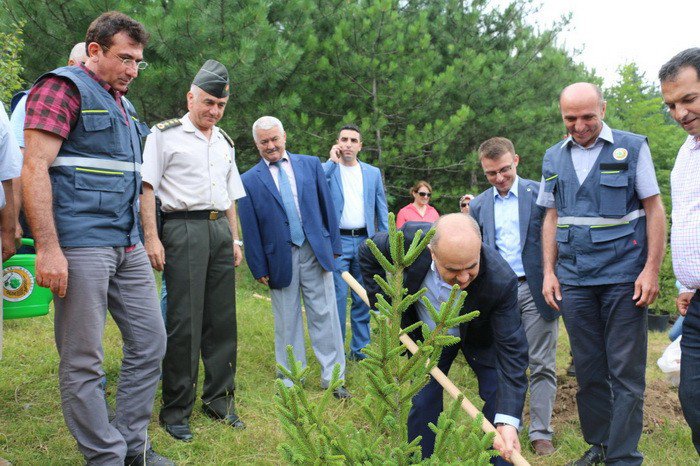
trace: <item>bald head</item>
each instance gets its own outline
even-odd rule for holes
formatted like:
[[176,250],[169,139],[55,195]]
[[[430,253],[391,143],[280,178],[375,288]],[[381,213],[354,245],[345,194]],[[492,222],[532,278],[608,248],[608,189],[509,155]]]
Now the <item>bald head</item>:
[[563,98],[571,99],[590,98],[596,99],[598,103],[602,106],[604,102],[602,91],[598,85],[586,82],[578,82],[567,86],[561,91],[559,99],[561,104]]
[[563,89],[560,95],[560,107],[563,120],[568,132],[576,143],[584,147],[589,147],[594,144],[603,127],[603,119],[605,115],[606,104],[603,98],[600,88],[596,85],[591,83],[579,82],[570,85]]
[[78,42],[72,49],[69,56],[68,62],[68,66],[77,66],[87,61],[86,46],[85,42]]
[[467,287],[477,275],[479,270],[480,254],[482,241],[479,227],[477,223],[471,216],[457,213],[441,216],[435,224],[436,232],[429,245],[432,257],[438,272],[443,280],[451,285],[458,284],[462,290]]

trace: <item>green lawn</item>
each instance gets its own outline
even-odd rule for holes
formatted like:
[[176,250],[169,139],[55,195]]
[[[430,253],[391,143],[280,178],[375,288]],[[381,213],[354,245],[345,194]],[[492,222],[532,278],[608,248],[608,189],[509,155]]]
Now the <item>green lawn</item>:
[[[181,464],[280,464],[277,445],[284,439],[272,401],[275,393],[274,380],[273,321],[266,289],[253,281],[247,269],[243,266],[238,273],[238,291],[239,358],[237,381],[237,404],[239,413],[249,427],[243,431],[235,431],[204,416],[197,405],[190,423],[196,438],[188,444],[175,441],[158,426],[156,418],[161,397],[158,392],[150,435],[155,449]],[[82,464],[83,460],[63,421],[57,384],[58,359],[53,340],[53,313],[43,317],[5,322],[4,358],[0,363],[0,455],[17,465]],[[666,334],[650,334],[648,373],[648,392],[645,415],[645,427],[640,446],[648,465],[679,465],[700,464],[691,442],[689,429],[682,419],[675,390],[668,387],[655,363],[667,343]],[[562,327],[558,357],[558,371],[563,401],[554,420],[556,453],[547,459],[538,459],[528,450],[526,432],[521,437],[525,457],[535,465],[560,465],[580,454],[586,447],[579,433],[572,398],[575,385],[563,375],[568,361],[568,341]],[[115,324],[109,319],[105,337],[105,367],[108,377],[108,391],[112,403],[120,361],[120,336]],[[459,387],[466,387],[467,398],[477,402],[476,385],[461,357],[450,373]],[[362,413],[350,402],[333,401],[329,414],[340,419],[352,419],[361,427]],[[321,395],[318,366],[309,347],[308,358],[313,373],[307,380],[307,388],[316,398]],[[356,363],[348,362],[347,385],[354,394],[362,394],[360,368]]]

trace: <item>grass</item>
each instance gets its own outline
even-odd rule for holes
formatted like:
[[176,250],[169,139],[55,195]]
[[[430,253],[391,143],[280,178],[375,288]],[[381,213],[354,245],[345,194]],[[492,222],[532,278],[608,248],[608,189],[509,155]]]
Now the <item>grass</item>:
[[[195,437],[193,442],[185,444],[174,440],[157,425],[157,415],[160,404],[160,392],[156,396],[156,402],[149,433],[154,449],[181,464],[218,465],[223,464],[254,465],[280,464],[281,460],[276,447],[285,439],[273,404],[275,370],[273,341],[273,319],[267,290],[253,280],[246,267],[238,269],[237,294],[239,348],[236,401],[239,413],[248,426],[245,431],[235,431],[204,416],[197,400],[191,423]],[[0,456],[17,465],[60,465],[83,464],[83,459],[65,425],[61,412],[57,376],[58,358],[53,339],[53,312],[46,316],[5,322],[4,358],[0,363]],[[676,414],[667,417],[659,416],[658,423],[646,429],[639,446],[649,465],[683,465],[700,464],[691,442],[689,428]],[[560,465],[580,455],[586,448],[579,431],[577,419],[574,415],[572,419],[554,423],[557,453],[545,459],[536,458],[529,450],[526,429],[521,436],[524,456],[534,465]],[[113,404],[121,354],[121,340],[115,324],[110,318],[105,333],[105,369],[108,379],[108,396]],[[654,363],[668,343],[665,334],[650,334],[647,379],[662,387],[663,376]],[[465,388],[466,396],[479,406],[475,379],[460,356],[449,373],[457,385]],[[351,402],[334,402],[330,406],[328,415],[343,421],[351,419],[359,427],[363,423],[362,412]],[[308,362],[313,370],[305,385],[313,397],[320,398],[319,368],[308,345]],[[354,394],[361,395],[363,391],[359,365],[349,360],[347,370],[347,385]],[[558,375],[563,377],[568,361],[568,339],[562,327],[558,351]],[[677,403],[677,397],[668,396]]]

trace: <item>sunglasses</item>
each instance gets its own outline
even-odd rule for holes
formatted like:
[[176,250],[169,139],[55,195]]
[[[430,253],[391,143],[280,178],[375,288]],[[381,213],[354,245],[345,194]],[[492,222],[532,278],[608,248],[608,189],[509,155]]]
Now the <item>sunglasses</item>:
[[417,194],[421,197],[426,197],[430,198],[431,197],[431,193],[427,192],[417,192]]
[[467,206],[469,204],[465,202],[460,204],[461,208],[463,208]]

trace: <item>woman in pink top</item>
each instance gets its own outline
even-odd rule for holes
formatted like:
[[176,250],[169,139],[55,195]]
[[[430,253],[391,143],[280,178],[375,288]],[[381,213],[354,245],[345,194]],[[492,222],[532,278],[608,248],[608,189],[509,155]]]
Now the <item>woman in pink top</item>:
[[420,180],[414,184],[410,191],[414,199],[412,203],[402,208],[397,214],[396,223],[397,228],[400,228],[404,223],[412,221],[425,222],[434,222],[438,219],[439,215],[436,209],[429,205],[429,201],[432,193],[432,188],[426,181]]

